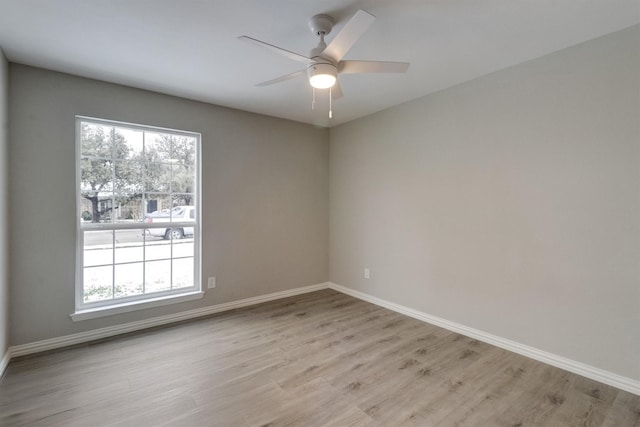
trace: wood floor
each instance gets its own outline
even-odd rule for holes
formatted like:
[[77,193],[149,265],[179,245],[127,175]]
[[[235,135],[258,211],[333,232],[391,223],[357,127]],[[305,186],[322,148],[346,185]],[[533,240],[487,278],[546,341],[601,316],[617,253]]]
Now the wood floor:
[[224,313],[200,320],[56,352],[12,361],[0,385],[0,425],[5,426],[282,426],[600,426],[615,427],[640,426],[640,397],[416,320],[330,290],[325,290]]

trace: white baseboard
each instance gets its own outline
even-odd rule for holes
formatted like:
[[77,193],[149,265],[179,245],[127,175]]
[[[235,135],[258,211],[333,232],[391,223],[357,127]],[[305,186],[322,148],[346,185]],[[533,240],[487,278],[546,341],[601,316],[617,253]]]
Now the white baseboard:
[[330,282],[328,287],[334,290],[414,318],[446,329],[499,347],[530,358],[565,370],[626,391],[640,396],[640,381],[635,380],[570,359],[532,347],[454,322],[434,316],[358,291]]
[[[6,358],[6,363],[12,358],[84,343],[117,335],[196,318],[248,306],[329,288],[327,282],[249,298],[177,313],[134,322],[97,329],[89,331],[10,347]],[[5,362],[4,357],[1,362]]]
[[496,346],[603,383],[640,396],[640,381],[635,380],[579,362],[525,345],[460,324],[428,314],[358,291],[330,282],[317,284],[216,305],[119,325],[94,330],[10,347],[0,361],[0,378],[11,358],[51,350],[113,336],[200,317],[297,295],[329,288],[405,315]]
[[11,350],[9,347],[0,360],[0,379],[2,378],[11,358]]

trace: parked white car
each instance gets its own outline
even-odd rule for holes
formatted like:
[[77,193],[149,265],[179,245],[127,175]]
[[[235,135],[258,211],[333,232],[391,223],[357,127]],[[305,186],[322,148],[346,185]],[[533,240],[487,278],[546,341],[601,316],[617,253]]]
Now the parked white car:
[[[195,206],[177,206],[170,210],[156,211],[145,216],[145,222],[154,224],[168,222],[166,223],[177,222],[189,222],[195,220]],[[194,227],[173,227],[167,226],[167,228],[150,228],[145,230],[146,234],[157,237],[161,237],[165,239],[180,239],[186,236],[193,236],[194,231]]]

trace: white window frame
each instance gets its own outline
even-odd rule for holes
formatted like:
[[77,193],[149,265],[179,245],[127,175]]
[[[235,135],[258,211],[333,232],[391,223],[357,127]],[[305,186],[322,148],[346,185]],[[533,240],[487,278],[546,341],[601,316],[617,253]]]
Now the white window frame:
[[[75,116],[76,140],[76,218],[75,312],[69,316],[75,321],[84,320],[153,307],[177,303],[202,298],[204,294],[201,281],[201,160],[201,133],[130,123],[83,116]],[[81,167],[81,126],[83,122],[100,125],[124,128],[147,132],[165,133],[196,138],[195,175],[195,222],[187,222],[171,221],[171,227],[193,227],[194,255],[194,286],[164,291],[100,301],[84,302],[84,285],[83,281],[84,259],[84,231],[113,231],[135,229],[166,228],[167,223],[149,223],[145,222],[127,223],[118,223],[114,221],[109,223],[83,224],[80,219],[80,213],[82,204],[81,187],[82,176]]]

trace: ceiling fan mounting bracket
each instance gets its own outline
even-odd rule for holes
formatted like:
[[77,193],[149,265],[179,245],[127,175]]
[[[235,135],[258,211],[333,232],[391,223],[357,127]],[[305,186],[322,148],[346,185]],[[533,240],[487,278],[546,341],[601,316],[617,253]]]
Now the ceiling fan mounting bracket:
[[309,27],[312,33],[317,36],[324,35],[328,35],[331,31],[336,21],[331,16],[324,14],[319,14],[312,17],[309,21]]

